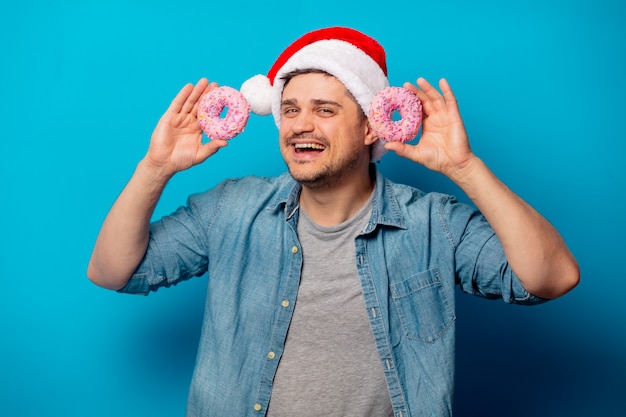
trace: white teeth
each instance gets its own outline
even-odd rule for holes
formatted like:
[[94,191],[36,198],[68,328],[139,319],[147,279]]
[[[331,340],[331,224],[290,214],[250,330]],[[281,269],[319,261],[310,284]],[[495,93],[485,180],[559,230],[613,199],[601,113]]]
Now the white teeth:
[[325,149],[325,146],[319,144],[311,143],[299,143],[294,145],[296,149],[314,149],[321,150]]

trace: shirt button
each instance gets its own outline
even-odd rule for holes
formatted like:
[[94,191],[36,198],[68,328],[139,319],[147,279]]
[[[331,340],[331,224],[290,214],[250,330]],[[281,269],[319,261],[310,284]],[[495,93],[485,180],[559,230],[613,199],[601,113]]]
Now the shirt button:
[[281,307],[287,308],[290,304],[288,300],[283,300],[281,304],[283,306]]
[[269,359],[274,359],[276,355],[275,356],[275,352],[272,352],[272,351],[267,354],[269,355],[267,355]]
[[253,407],[255,411],[259,412],[262,408],[261,404],[257,403],[253,405]]
[[298,248],[297,246],[293,246],[291,250],[292,252],[292,254],[296,254],[298,252]]

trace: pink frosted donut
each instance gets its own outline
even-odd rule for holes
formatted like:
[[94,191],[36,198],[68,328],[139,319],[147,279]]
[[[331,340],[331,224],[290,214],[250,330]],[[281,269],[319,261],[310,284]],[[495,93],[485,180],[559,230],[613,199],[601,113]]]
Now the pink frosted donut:
[[[369,116],[370,124],[381,140],[390,141],[406,142],[412,139],[417,135],[422,119],[422,106],[421,102],[415,93],[408,89],[400,87],[388,87],[377,93],[370,105]],[[402,120],[392,121],[392,113],[397,110]]]
[[[250,111],[250,107],[248,102],[240,92],[230,87],[223,86],[221,87],[213,88],[202,97],[199,104],[197,116],[199,125],[209,138],[216,139],[228,140],[232,138],[243,131],[249,117]],[[220,117],[225,107],[227,111],[225,117]]]

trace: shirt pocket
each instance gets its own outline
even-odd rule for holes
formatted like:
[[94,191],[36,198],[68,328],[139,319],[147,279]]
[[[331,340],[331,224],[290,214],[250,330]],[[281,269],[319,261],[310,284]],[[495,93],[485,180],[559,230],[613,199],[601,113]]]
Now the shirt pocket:
[[445,293],[438,269],[434,268],[417,274],[401,282],[390,284],[391,294],[398,312],[401,324],[406,337],[412,339],[428,343],[435,343],[454,322],[456,318],[453,306]]

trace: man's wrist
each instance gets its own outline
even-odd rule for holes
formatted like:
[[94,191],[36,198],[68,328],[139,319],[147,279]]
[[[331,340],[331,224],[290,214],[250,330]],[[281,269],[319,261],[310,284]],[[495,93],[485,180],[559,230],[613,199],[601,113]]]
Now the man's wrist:
[[160,189],[164,188],[167,183],[171,178],[174,175],[163,168],[165,167],[156,165],[150,162],[148,158],[146,157],[139,162],[136,169],[136,175],[139,175],[142,181],[147,184],[151,188],[155,188]]
[[477,180],[476,178],[486,167],[483,161],[473,154],[465,163],[450,170],[448,177],[451,180],[461,188],[465,190],[468,187],[472,187]]

